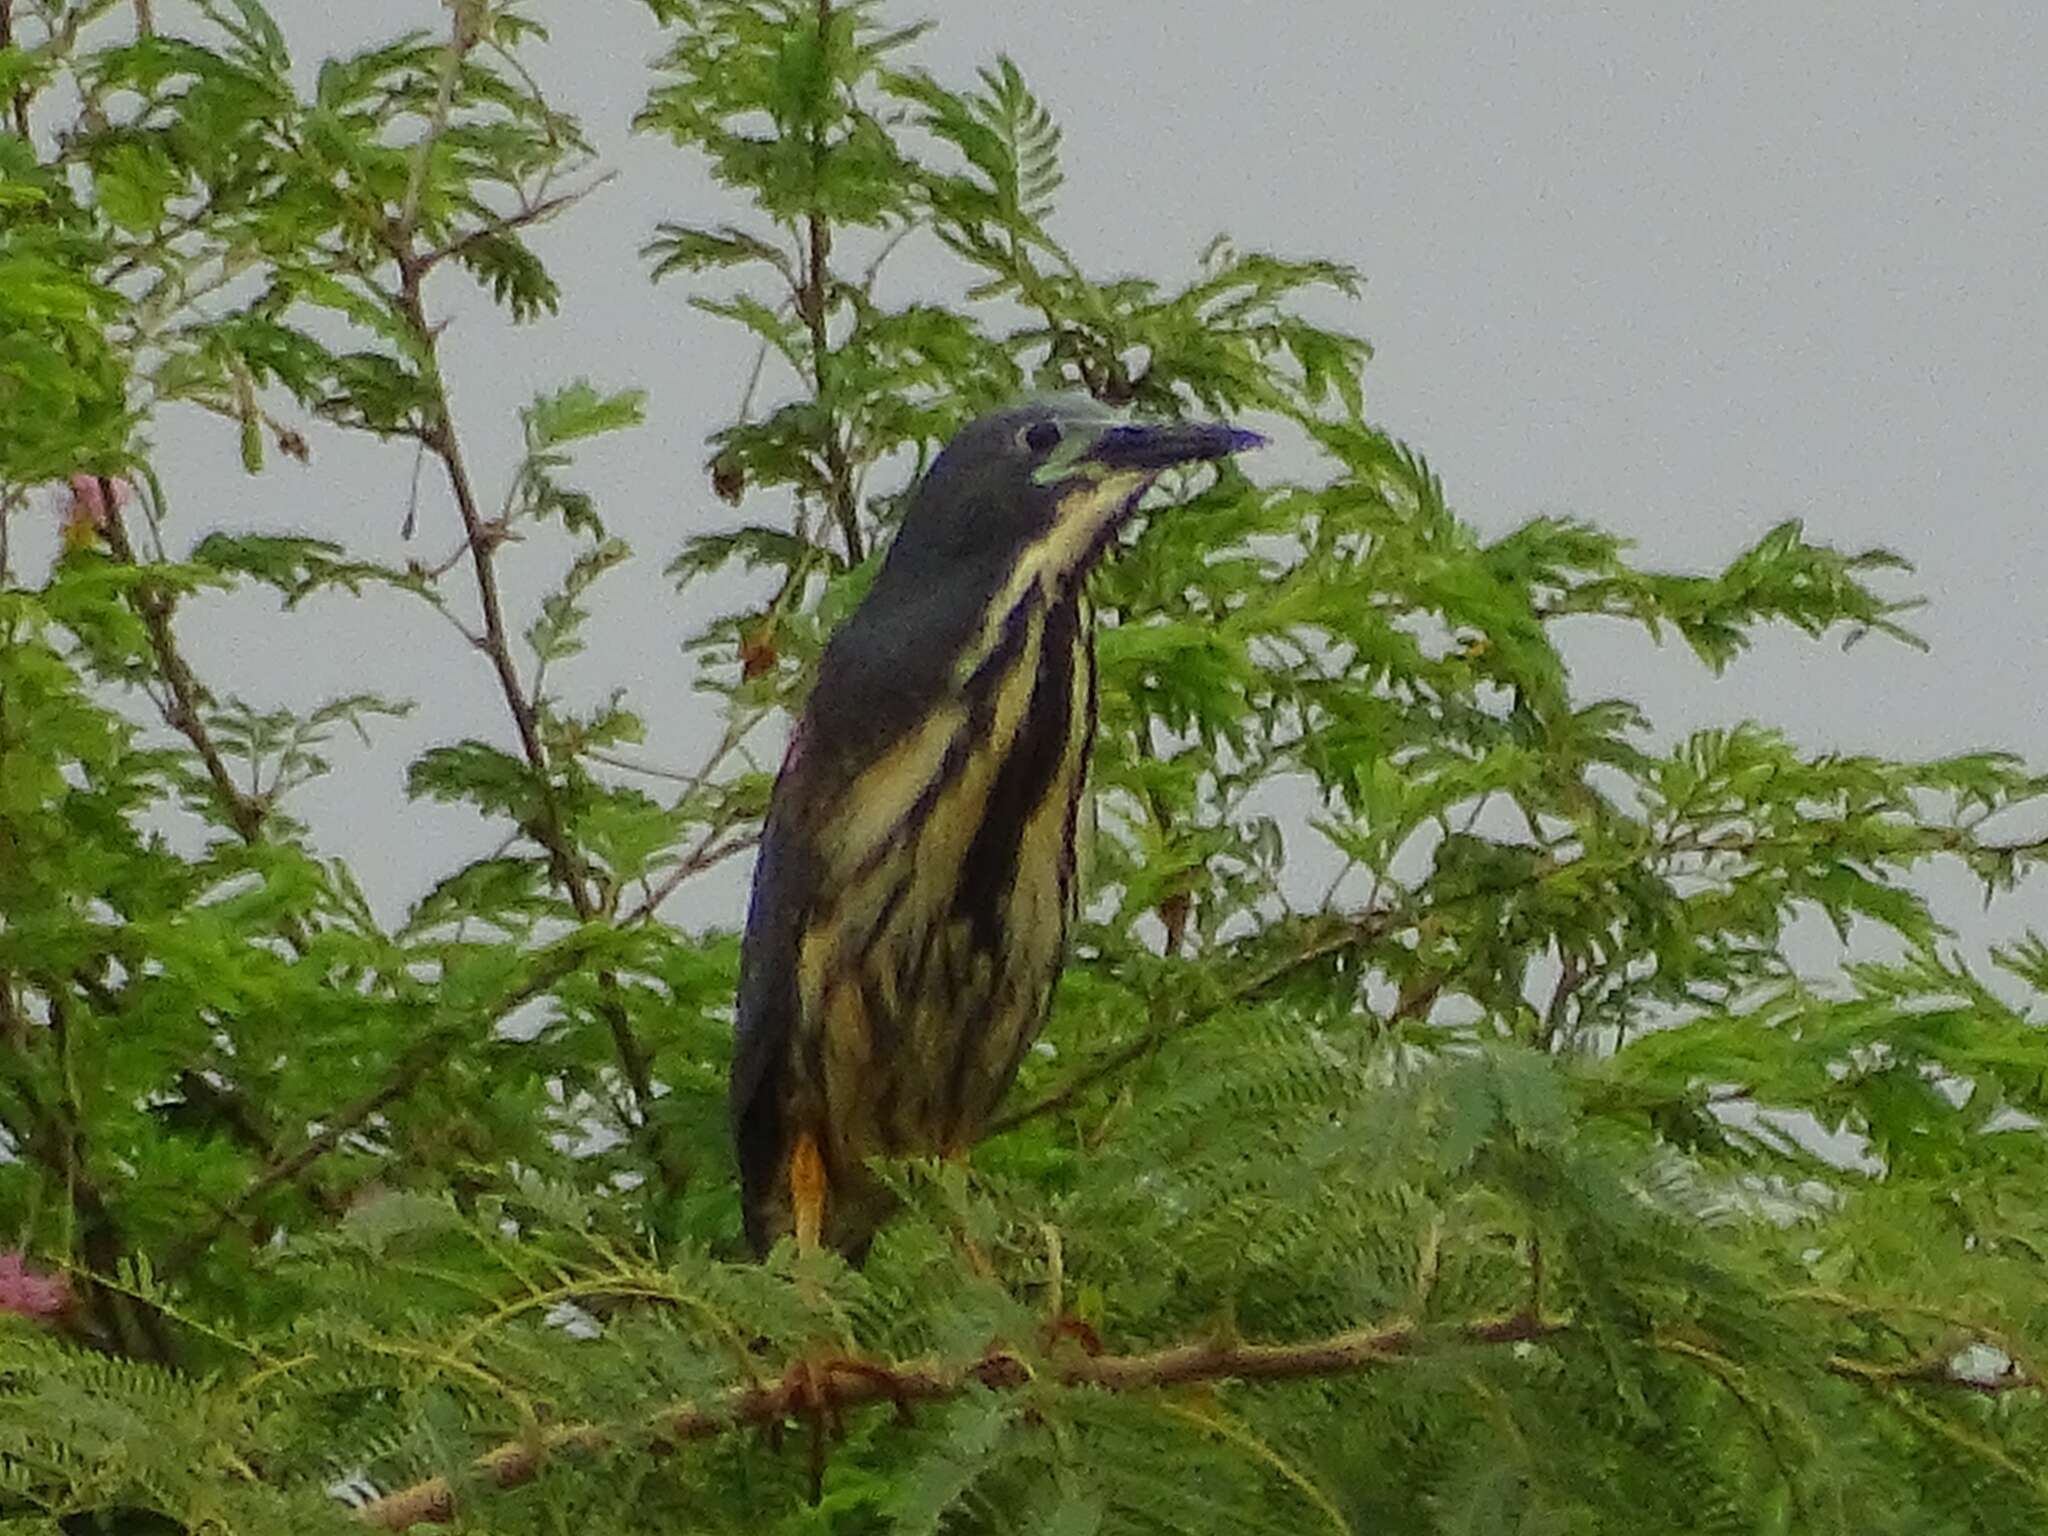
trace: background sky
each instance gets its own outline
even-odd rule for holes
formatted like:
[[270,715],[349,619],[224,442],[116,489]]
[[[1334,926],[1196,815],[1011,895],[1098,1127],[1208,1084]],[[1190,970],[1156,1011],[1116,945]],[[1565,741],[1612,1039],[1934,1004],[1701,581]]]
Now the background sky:
[[[1665,734],[1757,716],[1813,746],[1913,755],[2003,745],[2048,766],[2048,529],[2040,489],[2048,480],[2048,9],[2034,0],[1957,7],[1910,3],[1519,6],[1317,0],[931,0],[886,7],[890,19],[937,18],[917,58],[956,84],[1001,51],[1012,55],[1064,125],[1067,184],[1055,229],[1091,273],[1182,277],[1209,238],[1354,262],[1370,281],[1363,305],[1318,312],[1369,334],[1379,353],[1366,381],[1371,415],[1427,455],[1459,513],[1491,534],[1538,514],[1573,513],[1629,534],[1652,565],[1708,569],[1787,516],[1840,545],[1889,545],[1918,565],[1897,587],[1930,600],[1913,622],[1932,650],[1772,637],[1716,681],[1680,647],[1592,623],[1570,638],[1581,694],[1641,699]],[[690,694],[678,643],[694,624],[657,572],[686,536],[736,520],[704,482],[704,434],[730,417],[751,352],[727,328],[687,308],[683,283],[650,286],[638,249],[662,217],[714,221],[740,212],[688,155],[629,131],[662,39],[642,8],[621,0],[561,0],[532,7],[557,33],[537,69],[559,103],[580,115],[617,180],[537,242],[566,291],[559,317],[515,329],[456,279],[433,289],[472,467],[495,504],[513,460],[518,404],[574,376],[649,391],[648,426],[586,455],[578,479],[646,558],[601,590],[590,658],[567,676],[586,697],[624,684],[651,725],[649,757],[686,766],[712,718]],[[299,803],[334,848],[349,848],[387,911],[493,840],[467,814],[403,803],[403,762],[423,744],[470,735],[512,740],[483,663],[434,620],[399,606],[321,600],[303,623],[256,596],[206,604],[185,625],[202,676],[265,703],[371,688],[418,699],[421,709],[365,753],[338,743],[341,773]],[[315,464],[241,473],[231,429],[169,421],[159,436],[176,546],[220,525],[281,524],[431,561],[456,546],[454,511],[428,476],[415,541],[402,542],[412,455],[315,431]],[[302,65],[445,19],[427,0],[273,1]],[[682,923],[736,925],[745,870],[736,866],[670,908]],[[1979,914],[1958,879],[1955,914],[1977,938],[2048,920],[2038,889]],[[507,572],[514,595],[540,590],[558,567],[515,550]],[[914,257],[898,282],[940,281],[944,266]]]

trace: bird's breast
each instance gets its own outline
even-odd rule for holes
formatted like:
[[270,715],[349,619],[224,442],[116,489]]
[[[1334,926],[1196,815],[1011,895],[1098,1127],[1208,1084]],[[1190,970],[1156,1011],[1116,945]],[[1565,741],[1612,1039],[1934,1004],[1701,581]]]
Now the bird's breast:
[[838,869],[826,910],[814,913],[799,948],[798,979],[807,1084],[841,1164],[876,1153],[952,1152],[970,1144],[1000,1099],[1048,1009],[1078,897],[1075,852],[1095,717],[1095,677],[1087,618],[1078,598],[1022,604],[957,692],[852,779],[845,805],[826,818],[836,831],[827,864]]

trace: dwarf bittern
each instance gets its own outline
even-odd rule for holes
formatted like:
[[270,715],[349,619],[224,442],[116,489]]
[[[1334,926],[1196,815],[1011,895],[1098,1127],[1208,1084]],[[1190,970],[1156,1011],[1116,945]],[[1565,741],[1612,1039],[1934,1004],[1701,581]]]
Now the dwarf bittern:
[[1097,712],[1093,622],[1083,586],[1154,479],[1172,466],[1222,458],[1262,439],[1221,424],[1133,424],[1087,399],[1062,398],[1005,409],[969,424],[939,456],[918,486],[867,597],[828,643],[775,787],[760,849],[742,955],[731,1101],[748,1239],[759,1253],[790,1232],[804,1250],[826,1243],[858,1261],[891,1204],[868,1159],[965,1153],[978,1138],[1046,1017],[1078,903],[1077,854]]

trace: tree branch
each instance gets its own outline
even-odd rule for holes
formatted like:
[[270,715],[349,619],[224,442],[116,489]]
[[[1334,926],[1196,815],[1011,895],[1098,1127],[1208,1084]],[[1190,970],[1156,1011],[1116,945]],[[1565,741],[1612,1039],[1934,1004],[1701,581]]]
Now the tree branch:
[[[1406,1319],[1296,1343],[1195,1342],[1129,1355],[1070,1354],[1046,1370],[1011,1351],[995,1349],[971,1363],[837,1361],[793,1362],[777,1382],[732,1388],[711,1404],[687,1404],[667,1410],[639,1430],[670,1447],[743,1429],[781,1425],[792,1418],[817,1416],[834,1423],[844,1410],[888,1403],[898,1407],[953,1398],[974,1388],[1011,1392],[1049,1379],[1064,1388],[1134,1393],[1229,1381],[1279,1382],[1357,1374],[1418,1357],[1466,1348],[1534,1342],[1572,1334],[1574,1323],[1524,1311],[1450,1326],[1427,1327]],[[598,1452],[630,1435],[616,1426],[578,1422],[504,1443],[471,1462],[472,1479],[504,1489],[536,1479],[556,1452]],[[1902,1367],[1830,1354],[1821,1366],[1827,1373],[1878,1387],[1914,1387],[1996,1394],[2043,1385],[2019,1368],[1997,1377],[1960,1376],[1944,1356]],[[455,1518],[457,1491],[447,1477],[434,1477],[379,1499],[356,1512],[366,1524],[391,1531]],[[1658,1339],[1657,1348],[1698,1361],[1711,1361],[1713,1353],[1683,1340]]]
[[[1405,928],[1432,921],[1439,914],[1532,888],[1575,865],[1547,857],[1537,860],[1522,878],[1419,904],[1429,894],[1426,887],[1408,901],[1343,918],[1296,951],[1240,980],[1217,999],[1171,1020],[1156,1022],[1154,1028],[1085,1068],[1042,1097],[994,1120],[983,1134],[986,1139],[1071,1105],[1089,1090],[1146,1057],[1173,1038],[1324,958],[1369,944]],[[1433,1005],[1448,977],[1417,977],[1402,993],[1388,1019],[1390,1023],[1421,1016]],[[1590,978],[1578,977],[1575,988]]]
[[760,840],[760,831],[737,834],[721,842],[716,840],[720,829],[714,825],[646,896],[624,920],[624,926],[633,926],[651,917],[684,883],[727,859],[756,846]]
[[[527,828],[546,852],[554,882],[566,893],[579,920],[588,921],[600,915],[601,903],[591,889],[588,868],[568,833],[555,792],[550,759],[540,735],[538,713],[523,684],[513,654],[494,558],[502,527],[484,517],[453,422],[452,407],[439,364],[439,331],[426,319],[421,290],[425,260],[411,247],[410,236],[397,253],[402,282],[394,300],[427,363],[433,414],[423,435],[424,446],[441,462],[462,523],[483,622],[478,645],[491,665],[534,782],[538,809]],[[600,1008],[631,1097],[635,1128],[666,1189],[674,1193],[686,1182],[687,1170],[667,1153],[648,1116],[655,1098],[650,1053],[631,1026],[613,975],[600,974]]]
[[[725,833],[728,826],[715,818],[696,844],[668,874],[622,922],[622,926],[635,926],[653,917],[661,905],[689,878],[758,841],[759,831],[718,844],[717,839]],[[690,776],[673,802],[678,807],[687,806],[762,719],[760,711],[729,714],[721,738],[695,773]]]
[[[1404,1321],[1293,1344],[1199,1342],[1133,1355],[1073,1355],[1046,1372],[1061,1386],[1120,1392],[1155,1390],[1202,1382],[1295,1380],[1358,1373],[1438,1349],[1528,1342],[1567,1332],[1566,1322],[1514,1314],[1443,1331]],[[659,1415],[649,1427],[658,1440],[670,1445],[712,1437],[745,1427],[777,1425],[795,1416],[889,1403],[901,1406],[950,1399],[978,1386],[993,1390],[1017,1390],[1044,1377],[1018,1354],[998,1349],[968,1364],[838,1362],[793,1364],[778,1383],[734,1388],[709,1405],[683,1405]],[[574,1423],[503,1444],[471,1463],[474,1478],[505,1489],[534,1479],[555,1451],[597,1451],[621,1437],[617,1428]],[[379,1499],[357,1512],[369,1525],[392,1530],[454,1518],[457,1494],[448,1479],[436,1477]]]
[[[422,380],[431,393],[414,436],[440,461],[459,515],[483,624],[471,642],[488,660],[515,728],[521,754],[532,776],[537,808],[520,826],[545,852],[553,882],[565,892],[579,920],[588,922],[603,916],[606,903],[592,887],[591,872],[567,828],[556,792],[551,760],[541,735],[538,701],[528,695],[514,658],[494,555],[505,534],[504,521],[487,519],[477,498],[458,434],[440,354],[441,328],[427,319],[422,288],[433,267],[473,241],[551,216],[603,182],[555,198],[535,200],[509,219],[495,219],[438,247],[422,247],[422,208],[434,146],[447,131],[462,60],[483,39],[487,8],[476,0],[452,0],[452,23],[436,99],[410,164],[407,183],[397,211],[387,218],[380,209],[367,213],[365,223],[397,269],[395,292],[363,271],[358,273],[411,335]],[[655,1098],[650,1053],[632,1029],[613,973],[602,972],[599,1006],[631,1097],[632,1118],[665,1189],[679,1190],[688,1171],[666,1152],[648,1114]]]

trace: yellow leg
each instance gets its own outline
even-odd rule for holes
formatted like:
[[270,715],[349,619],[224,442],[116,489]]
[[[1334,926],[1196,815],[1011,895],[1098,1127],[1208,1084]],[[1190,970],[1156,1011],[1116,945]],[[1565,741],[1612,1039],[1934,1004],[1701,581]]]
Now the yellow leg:
[[808,1132],[799,1136],[791,1156],[789,1171],[789,1183],[793,1205],[795,1237],[799,1253],[813,1253],[820,1248],[827,1187],[825,1168],[815,1139]]

